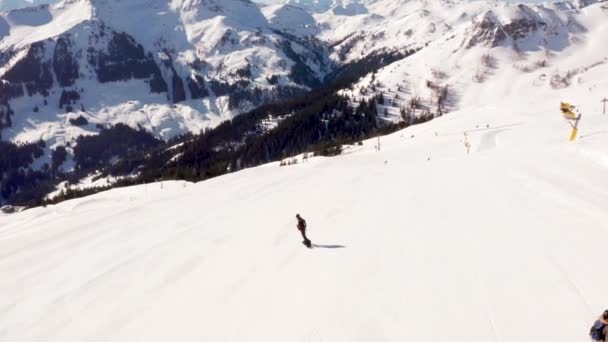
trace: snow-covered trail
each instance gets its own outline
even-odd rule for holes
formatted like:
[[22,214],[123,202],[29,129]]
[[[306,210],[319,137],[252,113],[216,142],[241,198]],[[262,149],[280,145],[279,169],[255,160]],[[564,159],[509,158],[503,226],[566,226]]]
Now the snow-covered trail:
[[[513,115],[488,107],[453,114],[382,138],[382,152],[373,151],[374,139],[337,158],[314,158],[307,163],[282,168],[275,163],[198,183],[169,182],[120,189],[0,218],[0,341],[437,341],[532,341],[550,338],[554,342],[587,340],[588,324],[607,306],[608,176],[608,120],[600,115],[589,115],[577,143],[567,143],[568,127],[551,108],[538,108]],[[301,245],[294,215],[299,212],[308,222],[310,239],[323,247],[310,250]],[[462,141],[463,131],[468,130],[472,153],[467,155]]]

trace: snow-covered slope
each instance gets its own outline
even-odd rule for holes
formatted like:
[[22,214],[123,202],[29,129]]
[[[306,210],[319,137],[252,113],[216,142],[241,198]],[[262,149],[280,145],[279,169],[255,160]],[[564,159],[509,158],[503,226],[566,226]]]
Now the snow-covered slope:
[[[83,130],[90,134],[96,131],[95,125],[122,122],[144,127],[165,138],[186,131],[196,132],[260,104],[303,91],[320,82],[332,66],[325,48],[313,39],[304,40],[284,34],[271,27],[257,5],[247,0],[131,0],[65,0],[55,4],[0,13],[0,125],[4,139],[33,141],[38,139],[70,141]],[[73,128],[68,119],[83,116],[90,122],[86,128]]]
[[[355,99],[382,94],[386,100],[384,104],[387,114],[395,120],[399,120],[403,114],[424,113],[439,114],[457,108],[467,108],[495,102],[496,98],[504,98],[532,96],[537,99],[539,93],[545,94],[555,102],[567,99],[572,87],[593,88],[595,78],[607,77],[608,49],[602,42],[608,31],[608,11],[605,5],[595,4],[579,10],[572,9],[566,10],[553,7],[517,5],[500,6],[481,13],[466,24],[461,25],[431,42],[413,55],[398,61],[362,79],[352,89],[344,91]],[[521,104],[514,102],[513,105],[519,108]]]
[[[548,338],[556,342],[586,341],[589,325],[606,306],[608,218],[608,117],[601,114],[601,99],[608,91],[608,65],[603,64],[580,76],[584,82],[557,90],[523,81],[512,84],[518,92],[500,93],[487,101],[380,139],[380,151],[375,151],[376,139],[346,150],[344,155],[332,158],[311,158],[308,162],[282,167],[274,163],[198,183],[167,182],[124,188],[0,218],[0,339],[8,341],[378,341],[537,341]],[[583,113],[578,140],[568,143],[570,128],[559,112],[559,100],[569,100]],[[309,250],[303,247],[294,225],[296,212],[307,218],[310,238],[320,247]],[[472,150],[467,155],[464,132]]]
[[477,32],[484,29],[489,32],[500,26],[496,34],[511,38],[521,39],[533,34],[538,41],[549,40],[556,40],[555,36],[567,31],[575,34],[585,30],[574,19],[580,16],[579,9],[590,5],[594,2],[569,2],[538,4],[524,4],[484,1],[466,1],[378,0],[357,3],[358,10],[345,11],[344,5],[336,5],[330,10],[314,16],[322,29],[321,36],[326,40],[335,42],[333,58],[343,61],[356,60],[377,50],[396,49],[400,50],[424,48],[436,41],[459,34],[461,30],[476,25]]
[[319,33],[319,28],[313,16],[303,8],[286,4],[281,5],[273,5],[265,6],[261,9],[269,22],[271,26],[277,29],[291,34],[303,36],[311,35],[315,35]]
[[341,61],[352,61],[378,50],[420,48],[449,32],[459,25],[469,23],[473,17],[486,9],[504,5],[489,1],[448,1],[398,0],[379,0],[356,2],[345,4],[337,4],[324,13],[314,14],[322,29],[321,38],[335,43],[334,53],[333,57]]

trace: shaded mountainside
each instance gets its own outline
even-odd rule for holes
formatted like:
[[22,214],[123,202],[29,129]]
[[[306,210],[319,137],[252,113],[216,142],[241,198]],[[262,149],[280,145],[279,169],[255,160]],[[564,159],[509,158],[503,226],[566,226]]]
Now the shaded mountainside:
[[[105,189],[109,186],[120,186],[151,182],[161,179],[185,179],[193,181],[202,180],[284,158],[307,151],[322,155],[340,154],[342,144],[349,144],[403,127],[433,119],[431,115],[424,116],[398,123],[387,121],[379,115],[377,104],[385,100],[378,98],[354,103],[352,98],[339,94],[340,90],[371,71],[360,65],[352,68],[344,68],[331,84],[286,101],[261,106],[247,113],[238,116],[200,134],[186,134],[164,142],[156,139],[142,128],[134,129],[122,124],[109,127],[100,127],[99,135],[81,136],[65,150],[61,147],[52,149],[52,164],[44,165],[41,170],[42,178],[38,172],[19,177],[14,173],[6,173],[3,179],[3,199],[13,204],[36,205],[85,195]],[[111,179],[119,181],[104,186],[80,191],[72,189],[69,184],[95,173],[95,179]],[[374,63],[369,63],[376,69],[386,65],[394,59],[394,54],[388,53],[383,57],[377,54]],[[68,186],[49,200],[44,201],[45,196],[59,183],[65,181]],[[20,147],[7,144],[5,151]],[[71,165],[72,171],[64,172]],[[28,169],[27,164],[19,167]]]

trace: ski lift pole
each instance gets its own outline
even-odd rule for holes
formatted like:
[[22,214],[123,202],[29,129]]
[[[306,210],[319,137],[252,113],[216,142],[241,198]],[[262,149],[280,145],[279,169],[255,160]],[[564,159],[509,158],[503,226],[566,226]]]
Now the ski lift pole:
[[600,101],[603,102],[603,115],[607,114],[606,113],[606,103],[608,102],[608,98],[605,98]]
[[578,131],[578,125],[580,121],[581,117],[581,114],[579,114],[577,118],[572,121],[574,122],[570,122],[570,124],[572,127],[572,131],[570,137],[570,141],[574,141],[576,139]]

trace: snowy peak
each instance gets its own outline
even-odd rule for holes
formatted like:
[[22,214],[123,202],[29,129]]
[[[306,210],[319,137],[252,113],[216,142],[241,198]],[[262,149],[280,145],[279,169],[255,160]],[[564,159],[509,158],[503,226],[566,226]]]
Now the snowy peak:
[[[521,50],[532,50],[542,48],[561,51],[564,47],[568,46],[575,35],[586,31],[585,26],[577,21],[578,5],[570,2],[539,5],[514,4],[490,1],[468,1],[378,0],[372,1],[334,3],[329,11],[313,15],[321,29],[320,35],[326,40],[334,43],[333,59],[343,62],[355,61],[377,51],[419,49],[444,38],[454,36],[463,39],[463,45],[471,48],[478,45],[491,47],[506,46]],[[466,31],[465,37],[460,36]]]
[[607,2],[607,0],[574,0],[574,4],[575,4],[577,8],[582,8],[586,7],[599,3]]
[[[508,98],[516,95],[529,96],[545,90],[555,99],[570,97],[570,92],[577,87],[591,92],[595,85],[594,78],[606,69],[608,52],[602,43],[608,29],[608,12],[599,3],[577,11],[572,5],[564,9],[563,4],[541,5],[514,5],[478,2],[455,4],[449,13],[439,13],[426,8],[427,15],[421,18],[442,18],[444,23],[452,28],[445,27],[435,35],[416,36],[414,32],[420,31],[422,19],[418,21],[418,26],[401,26],[379,25],[369,28],[378,34],[385,33],[384,37],[398,37],[402,39],[385,39],[397,49],[407,49],[409,44],[418,44],[419,50],[362,78],[354,85],[342,91],[353,99],[374,100],[380,98],[381,112],[386,120],[396,122],[426,115],[440,116],[448,111],[487,104],[499,98]],[[368,31],[356,37],[356,42],[350,36],[344,41],[352,43],[347,58],[363,54],[365,49],[386,47],[370,37]],[[408,39],[399,37],[403,29],[413,32]],[[531,88],[536,90],[525,95],[523,89]],[[339,47],[348,47],[346,43],[340,43]],[[391,36],[385,32],[395,32]]]
[[[170,0],[65,0],[49,7],[29,8],[19,11],[11,11],[5,16],[18,17],[28,16],[33,18],[17,20],[7,20],[10,25],[16,28],[23,26],[41,26],[55,21],[56,29],[50,31],[48,27],[41,27],[40,31],[49,32],[43,36],[38,34],[26,43],[49,38],[64,33],[56,28],[66,30],[77,23],[91,19],[103,21],[105,25],[109,26],[118,31],[125,31],[143,43],[156,43],[152,40],[177,41],[176,45],[182,45],[185,41],[184,32],[188,31],[188,27],[199,22],[216,19],[224,25],[240,30],[245,29],[253,30],[266,27],[268,23],[256,4],[246,0]],[[4,42],[5,46],[11,42]],[[31,25],[30,21],[37,24]]]
[[481,19],[474,19],[469,39],[467,44],[467,48],[471,48],[479,44],[485,44],[494,47],[499,46],[507,37],[504,27],[494,12],[490,10],[481,15]]
[[[246,0],[183,0],[181,7],[181,11],[186,12],[196,12],[198,16],[211,15],[222,15],[228,17],[232,17],[235,19],[250,19],[242,22],[245,25],[264,25],[266,22],[258,6],[253,2]],[[174,0],[174,4],[179,2]]]
[[510,46],[519,50],[535,50],[541,48],[547,48],[553,50],[560,50],[569,45],[570,35],[586,31],[585,27],[576,21],[568,11],[558,11],[541,6],[529,6],[520,4],[516,6],[508,6],[489,10],[474,19],[472,25],[469,29],[465,44],[468,49],[478,45],[483,45],[491,47]]
[[30,7],[11,11],[0,14],[0,22],[4,20],[7,27],[7,34],[2,38],[2,24],[0,24],[0,50],[10,48],[21,48],[30,44],[59,36],[76,25],[93,18],[93,5],[87,0],[66,0],[54,5],[44,5],[36,7]]
[[333,0],[287,0],[286,3],[294,6],[302,8],[312,13],[322,13],[327,11],[335,5]]
[[320,30],[314,17],[307,11],[303,8],[287,4],[282,5],[277,5],[265,6],[262,10],[268,21],[270,26],[275,29],[297,35],[313,35],[318,34]]

